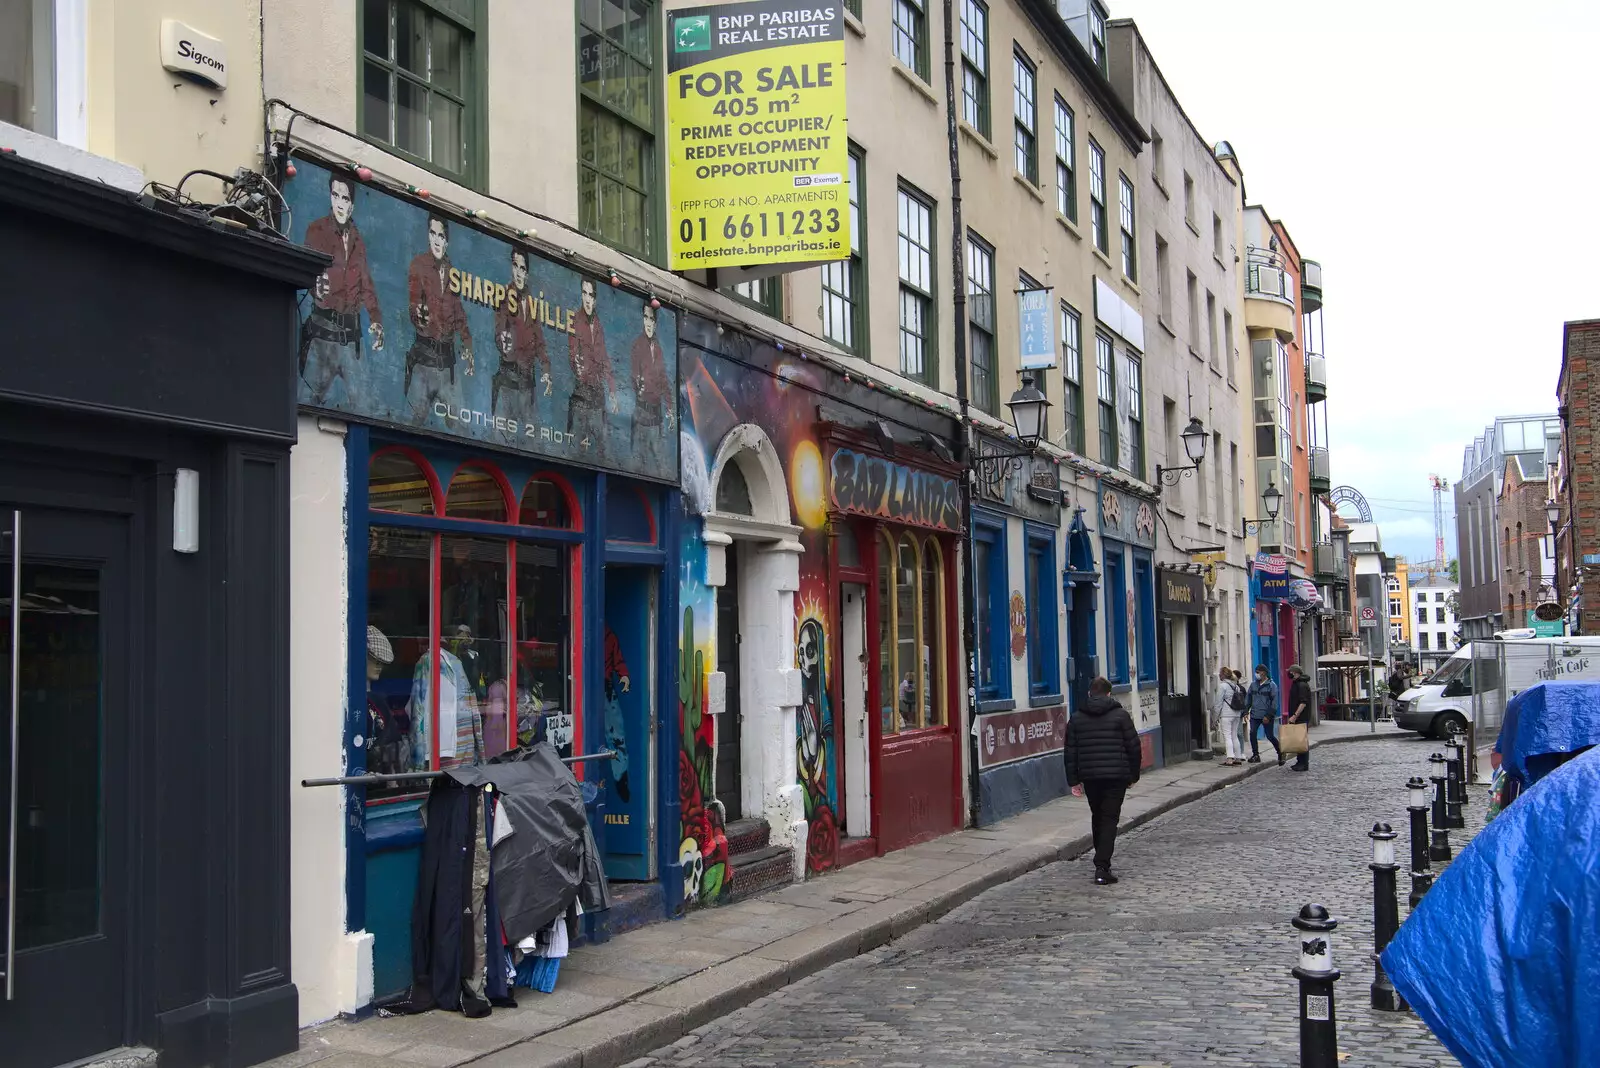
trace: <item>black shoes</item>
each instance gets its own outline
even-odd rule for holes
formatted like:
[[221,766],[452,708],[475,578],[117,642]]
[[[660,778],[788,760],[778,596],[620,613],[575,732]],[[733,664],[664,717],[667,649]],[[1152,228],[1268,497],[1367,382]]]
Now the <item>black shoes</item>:
[[1097,867],[1095,874],[1094,881],[1096,885],[1111,885],[1119,882],[1118,876],[1113,875],[1109,868],[1103,868]]
[[1286,755],[1280,750],[1277,755],[1277,760],[1278,766],[1282,767],[1286,761]]
[[1247,763],[1252,764],[1257,764],[1261,763],[1261,759],[1258,755],[1254,755],[1248,759]]

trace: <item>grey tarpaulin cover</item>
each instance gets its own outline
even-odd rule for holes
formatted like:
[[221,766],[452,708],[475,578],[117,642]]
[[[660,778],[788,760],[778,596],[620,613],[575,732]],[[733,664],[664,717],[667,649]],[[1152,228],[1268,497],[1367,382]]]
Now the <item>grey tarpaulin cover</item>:
[[526,748],[514,750],[481,765],[459,766],[446,769],[451,777],[466,786],[494,785],[503,811],[509,817],[515,831],[493,848],[492,857],[496,900],[506,940],[513,945],[539,932],[565,913],[576,898],[587,913],[609,909],[611,901],[598,850],[589,826],[578,781],[547,744],[541,742]]

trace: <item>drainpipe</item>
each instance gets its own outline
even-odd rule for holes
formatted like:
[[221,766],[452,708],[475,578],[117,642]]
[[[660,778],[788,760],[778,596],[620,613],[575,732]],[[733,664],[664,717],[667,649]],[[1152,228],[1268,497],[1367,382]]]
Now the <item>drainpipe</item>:
[[963,224],[955,68],[953,0],[943,0],[944,59],[947,138],[951,183],[950,204],[954,342],[954,365],[960,427],[957,442],[957,459],[967,470],[961,500],[962,540],[967,547],[964,563],[964,608],[962,614],[963,646],[966,658],[969,723],[966,748],[968,756],[969,822],[977,826],[979,807],[978,749],[975,730],[978,707],[978,676],[975,644],[977,601],[977,584],[971,549],[973,476],[970,469],[975,450],[969,415],[967,331]]

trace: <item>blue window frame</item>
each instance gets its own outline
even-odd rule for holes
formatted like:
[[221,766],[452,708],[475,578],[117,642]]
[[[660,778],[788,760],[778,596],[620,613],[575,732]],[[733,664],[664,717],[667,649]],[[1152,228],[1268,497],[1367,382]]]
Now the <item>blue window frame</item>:
[[1059,701],[1061,693],[1061,667],[1058,631],[1058,613],[1054,531],[1049,528],[1029,526],[1026,530],[1026,569],[1029,688],[1030,698],[1040,702]]
[[1156,629],[1153,575],[1153,564],[1149,554],[1135,550],[1133,554],[1133,575],[1135,586],[1136,614],[1136,630],[1138,646],[1138,659],[1137,664],[1138,678],[1141,683],[1156,681],[1158,672],[1156,646]]
[[980,701],[1001,701],[1011,698],[1011,680],[1008,654],[1009,638],[1007,551],[1004,520],[974,513],[972,538],[974,575],[977,587],[977,653]]
[[1126,560],[1123,548],[1119,544],[1107,541],[1103,545],[1107,631],[1107,678],[1116,685],[1129,683],[1129,650]]

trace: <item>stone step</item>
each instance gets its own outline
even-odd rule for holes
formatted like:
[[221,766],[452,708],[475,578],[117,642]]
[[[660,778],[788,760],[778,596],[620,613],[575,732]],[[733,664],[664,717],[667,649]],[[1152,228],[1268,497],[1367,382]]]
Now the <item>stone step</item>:
[[733,874],[733,884],[719,898],[718,904],[730,904],[793,883],[793,851],[782,846],[768,846],[757,850],[732,856],[729,861]]
[[736,855],[766,848],[770,843],[770,826],[765,819],[752,818],[733,821],[725,827],[730,855]]

